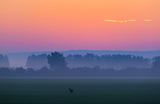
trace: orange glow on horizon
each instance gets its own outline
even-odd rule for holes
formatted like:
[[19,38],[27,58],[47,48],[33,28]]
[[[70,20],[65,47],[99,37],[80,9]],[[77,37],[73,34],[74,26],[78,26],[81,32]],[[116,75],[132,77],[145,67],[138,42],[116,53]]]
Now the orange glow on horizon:
[[80,50],[84,49],[93,50],[160,50],[159,46],[160,46],[160,14],[160,0],[0,0],[0,52],[11,52],[15,51],[19,52],[23,50],[24,51],[41,51],[55,50],[59,51],[64,50],[74,50],[78,49]]

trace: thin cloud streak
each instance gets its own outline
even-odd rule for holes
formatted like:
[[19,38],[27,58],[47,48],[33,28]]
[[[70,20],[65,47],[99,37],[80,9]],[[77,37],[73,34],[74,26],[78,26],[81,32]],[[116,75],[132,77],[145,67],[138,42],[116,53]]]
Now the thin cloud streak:
[[148,22],[152,20],[145,20],[143,21],[148,21]]
[[103,21],[110,22],[115,22],[124,23],[129,21],[132,22],[137,21],[135,20],[126,20],[122,21],[112,20],[105,20]]
[[[138,20],[126,20],[122,21],[112,20],[105,20],[103,21],[110,22],[117,22],[121,23],[130,22],[136,22]],[[152,20],[143,20],[148,22]]]

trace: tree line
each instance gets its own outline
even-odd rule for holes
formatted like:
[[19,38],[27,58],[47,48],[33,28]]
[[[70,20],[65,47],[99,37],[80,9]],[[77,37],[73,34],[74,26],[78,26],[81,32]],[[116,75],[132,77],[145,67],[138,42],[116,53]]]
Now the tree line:
[[0,67],[9,67],[10,66],[8,58],[9,57],[5,55],[4,57],[1,53],[0,55]]
[[[116,70],[113,68],[102,68],[98,65],[95,64],[93,67],[84,66],[80,67],[73,67],[71,68],[67,66],[67,64],[66,57],[63,56],[64,55],[58,52],[51,52],[51,54],[47,55],[46,54],[38,55],[32,55],[28,57],[26,64],[26,66],[31,64],[33,66],[26,68],[27,69],[21,67],[17,68],[13,68],[1,67],[0,70],[0,77],[57,77],[61,76],[66,77],[78,77],[76,76],[83,77],[128,77],[160,77],[160,56],[155,57],[153,58],[154,60],[150,68],[138,68],[130,66],[122,69],[120,70]],[[101,61],[107,57],[110,57],[113,63],[114,62],[120,62],[120,59],[126,60],[121,62],[126,62],[130,60],[132,62],[136,61],[137,59],[139,63],[144,63],[148,62],[148,60],[142,57],[137,56],[125,55],[105,55],[99,56],[91,54],[86,54],[83,59],[87,59],[90,62],[96,63],[92,61],[97,59],[94,57],[99,57],[99,59],[102,57]],[[35,62],[38,63],[35,65],[39,65],[39,62],[42,67],[39,66],[35,68],[41,68],[39,70],[35,70],[33,67]],[[72,59],[77,55],[68,55],[67,57],[71,57],[69,58]],[[6,57],[6,56],[1,55],[4,57],[2,58]],[[82,58],[80,55],[78,56]],[[87,61],[82,60],[85,62]],[[86,58],[87,56],[88,58],[88,59]],[[123,56],[124,58],[124,59],[122,58]]]
[[72,67],[70,68],[77,67],[83,67],[85,66],[90,67],[94,68],[93,67],[98,65],[99,66],[102,68],[108,68],[121,69],[129,67],[144,68],[148,68],[150,67],[149,62],[150,61],[146,58],[141,57],[143,56],[126,55],[119,55],[121,54],[114,55],[116,54],[112,55],[107,55],[107,54],[99,56],[91,53],[87,53],[87,54],[83,56],[78,54],[74,55],[68,55],[66,58],[66,62],[68,63],[68,67]]
[[[121,69],[129,67],[143,68],[147,68],[151,67],[149,59],[145,58],[141,57],[143,56],[126,55],[119,55],[121,54],[113,55],[103,55],[99,56],[92,53],[87,53],[87,54],[83,56],[84,55],[77,54],[73,55],[69,54],[69,55],[65,57],[61,54],[61,57],[64,57],[64,61],[66,61],[61,63],[57,60],[59,59],[55,59],[54,63],[59,64],[65,63],[68,66],[66,67],[72,68],[85,67],[89,67],[94,68],[92,67],[99,66],[101,68],[108,68]],[[49,63],[47,61],[47,55],[45,54],[37,55],[37,56],[33,54],[34,55],[29,56],[26,63],[26,67],[28,68],[32,68],[37,69],[41,68],[45,66],[49,67]],[[55,53],[51,55],[55,55],[59,53],[57,52],[53,52]],[[65,65],[60,65],[63,66]]]

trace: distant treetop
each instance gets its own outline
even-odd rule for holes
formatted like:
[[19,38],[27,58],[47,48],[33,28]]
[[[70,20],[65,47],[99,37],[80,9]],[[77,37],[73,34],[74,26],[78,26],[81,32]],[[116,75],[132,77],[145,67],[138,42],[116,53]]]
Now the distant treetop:
[[0,67],[9,67],[10,64],[9,63],[8,56],[5,55],[4,57],[1,53],[0,55]]

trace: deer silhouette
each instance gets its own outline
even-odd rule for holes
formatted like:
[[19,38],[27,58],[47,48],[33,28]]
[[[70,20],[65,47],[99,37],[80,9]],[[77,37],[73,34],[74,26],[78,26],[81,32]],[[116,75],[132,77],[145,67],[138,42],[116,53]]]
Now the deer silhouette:
[[71,89],[69,88],[70,93],[73,93],[73,89]]

